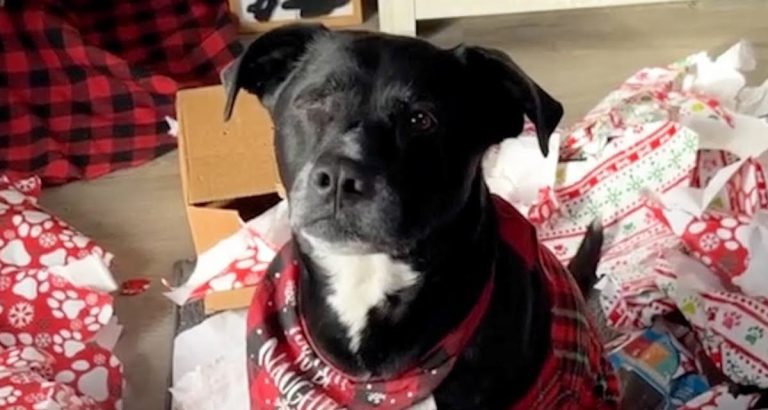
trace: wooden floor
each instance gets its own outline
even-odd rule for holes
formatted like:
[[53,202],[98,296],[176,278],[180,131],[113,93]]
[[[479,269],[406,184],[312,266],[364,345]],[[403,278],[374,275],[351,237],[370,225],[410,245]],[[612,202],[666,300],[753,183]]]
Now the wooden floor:
[[[768,0],[725,0],[682,4],[477,18],[446,22],[429,22],[420,25],[420,34],[446,46],[462,42],[500,48],[506,51],[546,89],[563,102],[566,108],[565,125],[570,124],[590,109],[604,95],[640,67],[665,64],[699,50],[721,50],[741,38],[753,40],[759,56],[759,72],[753,76],[764,80],[768,75]],[[119,279],[143,276],[155,278],[170,277],[173,261],[193,255],[183,209],[176,154],[172,153],[142,168],[115,174],[93,182],[72,184],[45,192],[43,204],[97,240],[116,255],[115,272]],[[116,351],[126,366],[128,390],[124,401],[126,410],[159,410],[163,407],[171,357],[172,305],[161,294],[162,287],[156,280],[152,288],[142,296],[117,298],[117,314],[126,329]],[[375,28],[375,16],[367,25]]]

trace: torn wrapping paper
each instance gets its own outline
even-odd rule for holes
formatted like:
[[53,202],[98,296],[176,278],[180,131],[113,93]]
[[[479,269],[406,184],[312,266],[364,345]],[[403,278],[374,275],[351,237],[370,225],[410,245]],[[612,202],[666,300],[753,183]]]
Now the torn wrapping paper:
[[[600,219],[605,229],[605,245],[601,272],[611,272],[611,280],[606,283],[604,303],[609,323],[615,327],[639,329],[649,325],[651,315],[644,317],[632,306],[652,303],[657,314],[674,309],[674,303],[659,297],[649,301],[644,292],[633,291],[655,285],[648,278],[652,268],[643,263],[679,241],[672,232],[654,218],[647,205],[646,191],[665,192],[688,185],[697,157],[697,135],[678,121],[679,106],[695,105],[702,115],[711,115],[724,122],[729,121],[715,101],[690,94],[672,95],[677,79],[686,71],[675,69],[644,69],[637,73],[565,135],[554,177],[548,181],[540,181],[540,197],[528,206],[528,218],[537,225],[540,238],[564,264],[574,255],[589,225],[596,219]],[[491,190],[517,205],[527,199],[500,189],[501,184],[489,180]],[[499,166],[515,169],[518,165],[508,157],[495,161]],[[513,172],[491,169],[492,175],[505,175]],[[527,155],[542,157],[538,150],[528,149]],[[555,162],[556,158],[541,160]]]
[[143,293],[149,289],[151,285],[151,280],[147,278],[134,278],[123,281],[120,286],[120,294],[124,296],[135,296]]
[[690,252],[720,277],[724,285],[733,286],[732,281],[746,271],[749,264],[749,237],[750,225],[748,217],[733,215],[721,212],[709,212],[701,217],[695,217],[679,211],[656,210],[656,214],[661,221],[671,228]]
[[199,299],[214,291],[226,291],[256,284],[263,276],[269,264],[276,255],[276,250],[283,246],[290,238],[290,227],[288,221],[288,206],[285,200],[244,225],[242,229],[232,236],[221,241],[212,248],[199,256],[193,272],[184,284],[165,293],[171,300],[180,305],[192,300]]
[[[651,325],[655,317],[675,311],[682,312],[703,344],[706,354],[732,382],[768,387],[767,348],[764,341],[768,334],[768,276],[768,235],[768,173],[768,125],[764,117],[768,112],[768,82],[756,87],[747,87],[742,71],[755,68],[755,60],[748,44],[742,41],[714,60],[702,52],[667,67],[641,69],[599,104],[579,123],[564,134],[555,179],[537,182],[544,192],[552,186],[550,197],[541,196],[531,203],[529,197],[506,198],[514,203],[528,201],[528,217],[537,224],[540,237],[564,263],[568,261],[577,248],[590,221],[600,217],[605,228],[605,247],[598,273],[606,278],[600,282],[601,302],[608,324],[620,330],[642,329]],[[544,219],[534,210],[543,205],[551,210]],[[497,165],[515,168],[515,162],[496,158]],[[505,175],[511,172],[495,169],[493,175]],[[530,148],[527,155],[539,155],[538,151]]]
[[[489,187],[495,194],[507,199],[521,212],[532,220],[537,221],[549,219],[556,208],[556,204],[549,202],[552,198],[552,191],[557,169],[557,157],[554,153],[559,152],[560,138],[560,133],[556,131],[550,138],[548,151],[552,154],[545,158],[541,153],[534,126],[530,122],[526,122],[522,135],[517,138],[506,139],[501,144],[491,147],[485,155],[482,164],[485,179]],[[530,209],[533,203],[537,204],[536,209]],[[507,164],[515,164],[515,167],[505,166]]]
[[728,378],[737,383],[764,388],[768,387],[768,312],[768,241],[768,194],[765,171],[768,146],[768,122],[740,113],[733,113],[733,128],[713,132],[706,120],[692,121],[688,125],[697,130],[707,148],[729,152],[733,156],[720,160],[720,169],[706,171],[708,175],[699,177],[705,184],[700,187],[682,187],[659,196],[660,208],[654,213],[679,238],[686,253],[668,252],[656,264],[656,280],[663,295],[673,301],[696,331],[709,356]]
[[723,288],[720,279],[705,265],[694,258],[679,252],[670,251],[656,263],[658,289],[676,304],[676,308],[683,314],[694,330],[705,351],[714,364],[733,382],[743,385],[768,388],[768,357],[765,353],[768,349],[768,329],[766,323],[768,316],[768,300],[749,297],[741,293],[729,291]]
[[113,301],[109,293],[117,288],[108,268],[112,256],[90,240],[62,221],[38,207],[37,198],[40,192],[40,181],[36,178],[13,180],[0,175],[0,403],[13,404],[19,409],[65,408],[70,409],[115,409],[120,407],[122,387],[122,367],[118,359],[111,353],[120,331],[113,315]]
[[[768,297],[768,281],[765,274],[768,263],[768,252],[765,245],[768,238],[768,193],[764,163],[768,166],[768,146],[758,145],[745,138],[742,144],[729,143],[730,147],[747,153],[751,146],[754,150],[750,157],[742,158],[723,167],[712,175],[703,188],[682,188],[658,197],[663,209],[655,211],[656,216],[678,236],[688,251],[720,277],[724,285],[730,289],[737,289],[747,295],[757,297]],[[768,123],[762,123],[762,135],[768,135]]]
[[19,347],[3,350],[0,354],[0,382],[0,407],[15,409],[71,409],[75,410],[100,408],[93,398],[80,396],[72,387],[62,383],[52,383],[48,380],[50,376],[44,376],[55,360],[42,350],[34,347]]

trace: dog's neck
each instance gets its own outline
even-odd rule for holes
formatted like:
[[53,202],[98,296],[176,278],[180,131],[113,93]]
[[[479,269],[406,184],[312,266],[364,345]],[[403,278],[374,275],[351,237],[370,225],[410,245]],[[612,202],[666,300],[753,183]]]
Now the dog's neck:
[[307,328],[317,347],[340,369],[358,376],[386,376],[402,370],[431,349],[465,318],[478,300],[484,286],[491,277],[496,243],[498,238],[494,209],[484,182],[478,180],[469,199],[454,221],[421,242],[405,260],[397,260],[385,254],[343,255],[318,252],[302,252],[301,304]]
[[327,302],[334,311],[341,325],[346,328],[346,332],[349,339],[349,351],[356,354],[360,348],[361,340],[369,321],[369,312],[375,308],[379,309],[390,318],[395,319],[403,313],[398,314],[397,309],[388,299],[403,294],[412,293],[412,289],[419,286],[421,274],[415,271],[410,264],[396,260],[384,253],[357,255],[348,255],[319,252],[312,254],[312,260],[324,275],[328,286]]

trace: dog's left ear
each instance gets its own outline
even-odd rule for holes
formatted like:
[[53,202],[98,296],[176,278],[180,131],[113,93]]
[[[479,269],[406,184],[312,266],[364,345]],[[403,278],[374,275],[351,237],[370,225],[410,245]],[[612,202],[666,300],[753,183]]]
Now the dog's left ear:
[[220,76],[226,95],[224,118],[226,122],[231,116],[233,107],[238,93],[241,88],[257,96],[263,103],[288,77],[307,50],[308,46],[316,36],[329,31],[322,25],[294,24],[272,30],[259,37],[248,46],[245,52],[223,69]]
[[540,87],[516,64],[503,52],[496,50],[477,47],[468,47],[462,46],[457,48],[456,52],[465,63],[473,76],[481,86],[480,97],[489,101],[492,106],[489,114],[493,117],[491,121],[500,121],[495,128],[496,132],[502,133],[501,138],[515,136],[522,131],[522,118],[510,118],[511,110],[515,107],[521,107],[523,112],[536,126],[538,140],[541,151],[546,157],[549,152],[549,139],[563,116],[563,106]]

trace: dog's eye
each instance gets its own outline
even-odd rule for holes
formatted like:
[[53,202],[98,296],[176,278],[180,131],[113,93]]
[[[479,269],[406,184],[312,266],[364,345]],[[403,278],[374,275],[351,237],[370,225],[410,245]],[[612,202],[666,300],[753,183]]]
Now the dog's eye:
[[415,110],[410,113],[409,121],[409,125],[411,132],[418,134],[424,134],[433,131],[437,124],[435,118],[428,112],[420,110]]

